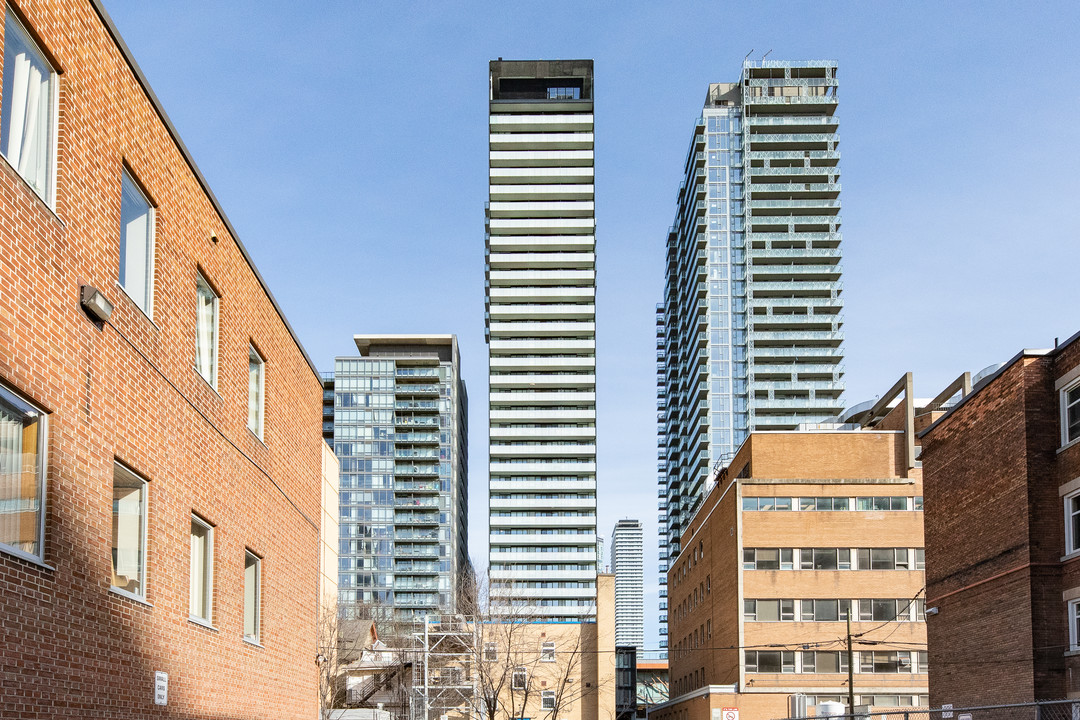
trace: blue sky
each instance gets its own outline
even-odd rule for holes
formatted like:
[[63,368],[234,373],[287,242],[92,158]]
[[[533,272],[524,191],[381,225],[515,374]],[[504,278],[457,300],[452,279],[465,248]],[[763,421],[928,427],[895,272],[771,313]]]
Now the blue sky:
[[1080,98],[1079,3],[607,2],[480,3],[238,2],[105,0],[107,8],[313,359],[329,370],[334,356],[354,353],[353,333],[457,332],[471,398],[471,547],[475,561],[486,562],[486,349],[483,339],[483,204],[486,199],[487,61],[496,58],[595,58],[597,163],[599,530],[606,538],[619,517],[638,517],[645,525],[647,647],[656,647],[655,372],[653,309],[662,292],[662,251],[688,142],[709,82],[736,81],[743,57],[839,60],[847,404],[884,392],[904,371],[915,371],[917,393],[930,397],[961,372],[1005,360],[1024,347],[1044,347],[1079,330],[1077,268],[1080,264]]

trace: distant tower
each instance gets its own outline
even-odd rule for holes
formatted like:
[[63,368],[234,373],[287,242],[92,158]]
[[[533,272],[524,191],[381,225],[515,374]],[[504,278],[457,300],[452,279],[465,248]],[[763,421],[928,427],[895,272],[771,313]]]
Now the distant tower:
[[665,625],[666,567],[680,552],[680,533],[703,497],[711,470],[727,463],[751,430],[789,430],[830,419],[843,411],[840,183],[836,62],[747,61],[738,83],[709,84],[705,105],[692,133],[674,220],[666,238],[666,292],[656,314],[658,360],[660,525],[661,619]]
[[617,522],[612,533],[611,548],[611,569],[615,576],[615,602],[616,646],[635,646],[640,656],[644,649],[643,570],[643,537],[642,524],[637,520],[625,519]]
[[593,181],[593,64],[591,60],[499,61],[490,62],[489,143],[489,198],[486,228],[486,332],[489,348],[490,594],[496,605],[512,603],[530,608],[537,616],[558,620],[579,620],[595,615],[597,573],[595,411],[595,232]]
[[457,335],[356,335],[359,357],[337,357],[333,376],[324,376],[323,436],[333,445],[340,464],[340,540],[339,603],[342,608],[364,606],[381,608],[399,620],[458,609],[461,579],[472,576],[468,555],[467,394],[460,374]]

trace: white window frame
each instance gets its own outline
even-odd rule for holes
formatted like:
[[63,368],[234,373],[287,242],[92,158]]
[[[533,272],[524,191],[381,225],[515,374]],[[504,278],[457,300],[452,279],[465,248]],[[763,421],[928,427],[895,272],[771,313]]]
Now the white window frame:
[[39,418],[37,466],[38,515],[37,530],[37,538],[38,554],[33,554],[0,541],[0,551],[40,564],[44,564],[45,546],[45,521],[47,512],[48,438],[48,423],[49,415],[41,408],[7,385],[0,383],[0,395],[5,395],[8,402],[12,404],[25,413],[37,413]]
[[[248,402],[249,414],[247,427],[259,440],[264,440],[265,418],[265,393],[266,361],[258,350],[253,344],[249,344],[249,393]],[[252,364],[258,364],[259,368],[258,386],[257,390],[258,396],[258,402],[256,426],[252,427],[250,414],[251,400],[251,384],[250,377]]]
[[[114,462],[113,484],[115,488],[116,474],[125,475],[130,478],[141,482],[141,520],[140,555],[141,561],[139,571],[139,592],[133,592],[110,583],[112,592],[141,601],[146,602],[148,591],[147,585],[148,565],[147,549],[149,508],[149,483],[147,479],[121,463]],[[112,568],[112,576],[116,575],[115,571],[116,567],[114,558]],[[115,513],[111,523],[116,523]]]
[[1070,651],[1075,651],[1080,650],[1080,599],[1069,601],[1067,605],[1069,633],[1069,647]]
[[[1080,440],[1080,433],[1070,439],[1068,431],[1068,395],[1070,392],[1080,390],[1080,380],[1076,380],[1061,388],[1059,392],[1060,419],[1061,435],[1061,447],[1064,448]],[[1075,404],[1080,403],[1080,398],[1078,398]]]
[[[195,614],[191,605],[192,598],[189,593],[189,619],[200,624],[211,625],[213,621],[214,540],[214,527],[203,519],[193,513],[191,517],[192,526],[198,526],[206,532],[205,558],[204,562],[205,582],[203,591],[206,615],[202,616]],[[193,579],[192,574],[193,566],[189,564],[189,584]],[[189,563],[194,560],[191,556]]]
[[[5,25],[9,18],[24,37],[29,47],[38,54],[42,62],[49,70],[49,90],[50,100],[48,124],[49,137],[46,141],[49,155],[46,166],[47,177],[44,195],[27,180],[10,160],[1,146],[0,153],[12,168],[45,204],[55,214],[55,203],[57,175],[59,95],[58,74],[52,63],[27,27],[9,5],[5,4]],[[5,54],[7,40],[5,36]]]
[[527,689],[528,681],[528,671],[526,667],[522,666],[517,666],[512,669],[511,688],[512,691],[518,690],[523,691]]
[[493,662],[498,660],[498,647],[496,642],[486,642],[484,645],[484,662]]
[[[143,302],[128,290],[123,281],[119,279],[119,266],[118,270],[118,284],[124,292],[144,314],[152,321],[153,315],[155,282],[156,226],[156,208],[132,172],[125,165],[122,169],[121,182],[121,217],[120,240],[124,239],[123,212],[123,197],[125,180],[129,183],[147,205],[146,271],[147,275],[147,292],[145,300],[147,306],[143,307]],[[124,248],[120,248],[120,259],[122,264]]]
[[555,662],[556,658],[556,645],[554,641],[543,641],[541,648],[541,653],[540,660],[543,662]]
[[543,690],[541,693],[541,710],[554,710],[556,705],[556,694],[554,690]]
[[[1070,555],[1074,553],[1080,552],[1080,537],[1074,536],[1072,519],[1073,515],[1080,515],[1080,490],[1078,490],[1063,497],[1063,503],[1065,530],[1065,545],[1066,555]],[[1071,506],[1075,499],[1078,504],[1077,511],[1073,513]]]
[[[242,618],[243,636],[244,641],[261,646],[261,622],[262,600],[261,586],[262,586],[261,558],[250,550],[245,549],[244,578],[244,617]],[[246,597],[247,593],[247,571],[249,559],[254,561],[255,572],[254,577],[255,588],[254,603],[254,634],[246,633],[247,617]]]
[[[197,272],[196,293],[196,323],[195,327],[196,339],[195,370],[216,392],[217,388],[219,361],[220,319],[220,295],[201,272]],[[199,315],[198,289],[200,284],[204,285],[213,296],[213,325],[212,329],[213,337],[212,355],[209,378],[204,375],[199,365],[198,345]]]

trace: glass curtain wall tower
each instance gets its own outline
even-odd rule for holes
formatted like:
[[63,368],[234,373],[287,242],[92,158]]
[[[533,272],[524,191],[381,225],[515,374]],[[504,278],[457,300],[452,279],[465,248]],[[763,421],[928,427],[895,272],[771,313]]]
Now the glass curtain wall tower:
[[340,462],[340,505],[339,604],[342,608],[377,613],[403,620],[433,612],[456,611],[462,590],[469,593],[471,569],[468,557],[467,516],[467,394],[460,375],[457,339],[455,335],[355,335],[360,357],[337,357],[333,375],[324,376],[324,437],[331,443]]
[[644,650],[643,568],[643,534],[641,521],[626,519],[617,522],[612,533],[611,546],[611,569],[615,576],[615,606],[616,646],[635,646],[640,657]]
[[836,62],[747,61],[738,84],[710,84],[702,115],[696,123],[686,158],[675,220],[667,236],[665,296],[657,308],[658,464],[660,537],[661,605],[668,562],[680,553],[679,534],[702,498],[712,471],[725,465],[751,430],[789,430],[830,419],[842,411],[843,376],[839,172]]
[[497,607],[520,606],[536,616],[560,620],[584,619],[595,615],[597,561],[595,431],[595,241],[593,151],[593,61],[499,61],[490,62],[489,145],[489,201],[486,214],[486,336],[489,348],[490,553],[489,568],[491,597]]

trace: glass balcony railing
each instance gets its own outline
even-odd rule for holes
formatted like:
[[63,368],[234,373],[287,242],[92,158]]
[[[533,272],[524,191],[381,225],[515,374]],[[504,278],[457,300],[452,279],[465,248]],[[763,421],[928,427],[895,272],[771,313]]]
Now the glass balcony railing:
[[439,427],[439,418],[433,417],[395,416],[395,425],[401,427]]
[[441,490],[439,482],[427,482],[421,481],[396,479],[394,486],[396,492],[416,492],[429,493],[433,492],[437,493]]
[[438,368],[404,368],[398,367],[395,373],[397,378],[429,378],[436,379],[440,377]]

